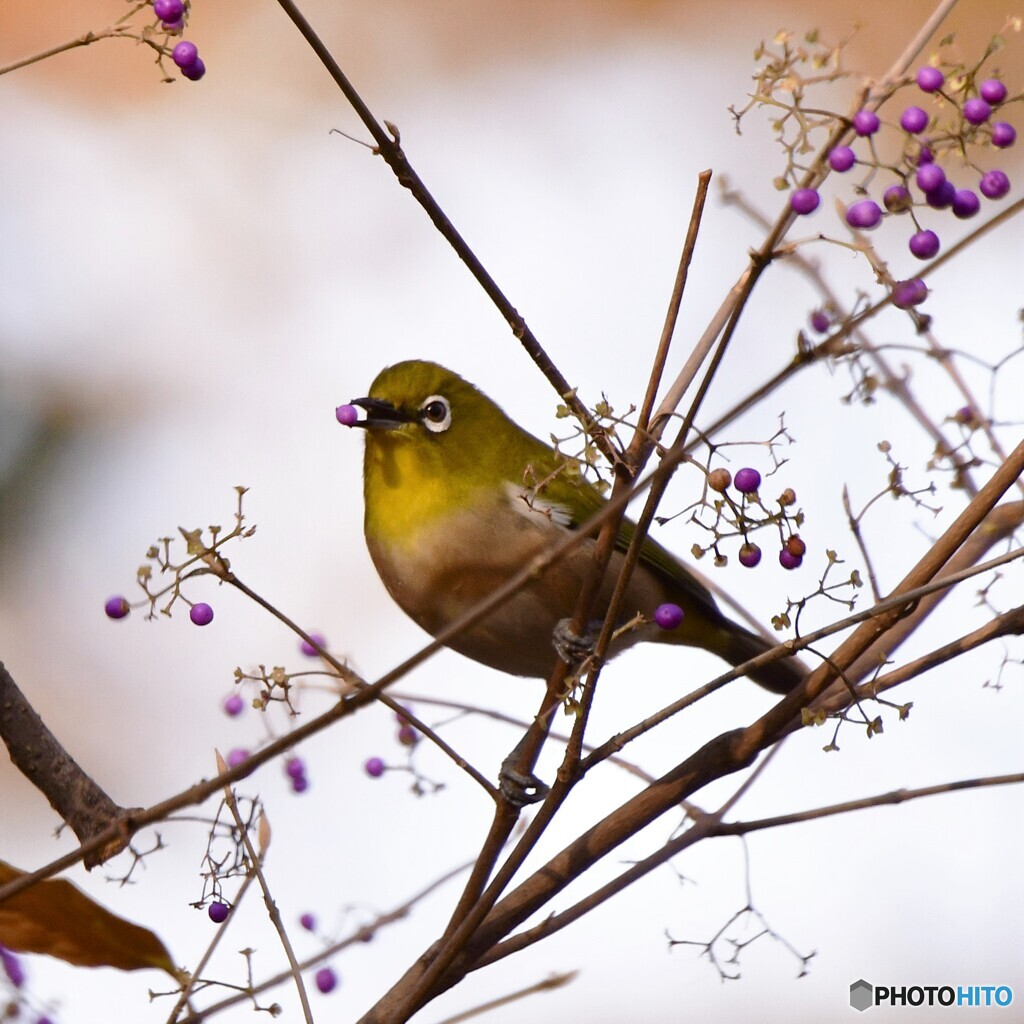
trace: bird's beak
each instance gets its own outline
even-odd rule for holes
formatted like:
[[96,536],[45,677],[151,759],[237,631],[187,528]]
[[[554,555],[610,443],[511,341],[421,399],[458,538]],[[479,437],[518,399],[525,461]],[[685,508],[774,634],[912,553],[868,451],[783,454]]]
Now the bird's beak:
[[349,403],[365,410],[367,415],[364,419],[354,422],[352,426],[370,429],[394,429],[412,421],[412,417],[401,411],[387,401],[366,397],[353,399]]

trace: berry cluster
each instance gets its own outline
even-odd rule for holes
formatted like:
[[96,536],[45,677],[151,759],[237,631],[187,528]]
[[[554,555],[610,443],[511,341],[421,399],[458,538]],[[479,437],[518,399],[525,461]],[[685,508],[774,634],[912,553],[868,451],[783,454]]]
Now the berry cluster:
[[[411,751],[419,742],[420,734],[401,712],[395,712],[395,719],[398,724],[398,728],[395,735],[396,741],[402,746]],[[389,768],[385,761],[377,756],[372,756],[365,761],[363,767],[366,774],[371,778],[380,778]]]
[[[186,0],[152,0],[154,14],[160,20],[163,31],[175,35],[180,34],[184,29],[189,6]],[[173,47],[170,54],[173,62],[181,71],[183,77],[196,82],[204,76],[206,69],[204,62],[199,56],[198,49],[194,43],[182,40]]]
[[[128,615],[132,607],[124,596],[118,595],[109,598],[106,602],[104,608],[107,617],[114,620],[123,619]],[[198,626],[205,626],[212,622],[214,617],[214,611],[208,603],[202,602],[196,602],[189,607],[189,617],[192,623]]]
[[[189,529],[179,528],[181,539],[185,542],[186,553],[180,562],[171,557],[175,538],[163,537],[147,549],[144,562],[136,571],[136,580],[146,599],[132,604],[122,595],[111,596],[103,606],[107,617],[114,620],[124,619],[134,607],[148,607],[147,619],[156,619],[158,612],[171,618],[173,606],[180,600],[188,607],[190,621],[197,626],[206,626],[214,620],[214,609],[206,602],[192,602],[183,594],[183,583],[194,576],[212,574],[224,580],[230,577],[229,561],[221,554],[220,549],[237,538],[246,539],[253,535],[256,526],[247,527],[242,509],[245,487],[236,487],[237,509],[234,514],[235,523],[232,529],[225,531],[218,525],[208,526],[208,540],[201,528]],[[156,579],[166,574],[172,579],[154,591],[153,586]]]
[[182,0],[153,0],[153,12],[161,22],[162,29],[169,33],[176,33],[183,30],[186,10]]
[[[918,68],[914,81],[904,85],[915,88],[932,110],[915,104],[904,107],[897,125],[885,125],[874,110],[862,109],[853,116],[851,126],[861,146],[860,154],[850,145],[835,146],[827,155],[830,169],[843,174],[859,165],[867,170],[865,182],[856,188],[861,195],[880,170],[899,178],[884,189],[880,202],[864,197],[850,204],[845,213],[847,224],[858,230],[872,230],[887,216],[909,214],[916,230],[909,237],[908,248],[914,257],[926,261],[938,255],[942,243],[936,231],[921,226],[915,209],[949,210],[956,219],[967,219],[978,214],[983,200],[1000,201],[1010,190],[1010,181],[1004,170],[994,169],[982,172],[973,161],[973,155],[981,149],[1003,150],[1015,144],[1016,130],[1008,121],[996,119],[1008,99],[1008,88],[998,77],[976,83],[973,70],[952,69],[949,77],[935,65]],[[921,279],[897,282],[893,289],[893,303],[902,309],[920,304],[929,292]],[[891,164],[879,158],[876,139],[883,128],[899,130],[903,143],[899,159]],[[816,189],[802,188],[791,192],[790,204],[795,213],[806,216],[818,208],[821,199]],[[957,186],[950,177],[948,163],[959,153],[966,173],[973,175],[975,188]]]
[[194,43],[183,40],[175,45],[171,53],[172,60],[181,71],[184,77],[193,81],[197,81],[205,75],[206,69],[205,64],[198,53],[198,49]]
[[[778,562],[789,571],[801,565],[806,546],[793,528],[802,525],[803,513],[790,511],[796,502],[796,493],[789,487],[776,499],[777,511],[764,506],[759,493],[762,483],[760,471],[750,467],[739,468],[734,477],[725,467],[718,467],[708,472],[707,483],[709,489],[719,495],[711,504],[716,516],[715,522],[710,526],[695,520],[714,534],[714,541],[705,547],[696,543],[690,551],[697,559],[713,551],[716,565],[726,565],[727,558],[718,545],[728,536],[743,538],[737,556],[740,564],[747,568],[755,568],[762,561],[762,548],[749,538],[756,530],[771,526],[779,530],[781,542]],[[663,625],[656,612],[655,621]],[[669,621],[667,612],[661,615]]]
[[286,759],[284,766],[285,773],[289,780],[293,793],[300,794],[304,792],[309,788],[309,782],[306,773],[306,767],[302,758],[295,754]]

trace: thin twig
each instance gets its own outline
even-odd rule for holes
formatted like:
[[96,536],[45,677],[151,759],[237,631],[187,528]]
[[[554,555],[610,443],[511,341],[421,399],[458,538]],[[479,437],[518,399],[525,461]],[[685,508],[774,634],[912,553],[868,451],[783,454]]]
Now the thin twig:
[[747,835],[753,832],[889,805],[898,804],[935,795],[996,786],[1024,784],[1024,773],[964,780],[913,789],[902,789],[813,809],[749,821],[727,823],[711,819],[706,823],[696,822],[693,827],[667,843],[656,852],[632,865],[618,876],[575,904],[546,918],[531,928],[515,934],[497,944],[474,964],[470,970],[476,971],[540,941],[561,930],[700,840],[725,836]]
[[552,975],[541,981],[515,991],[480,1004],[470,1009],[444,1019],[438,1024],[459,1024],[516,1002],[528,996],[561,988],[575,980],[579,973],[578,971],[570,971],[564,973]]
[[[179,1014],[189,1002],[194,988],[202,979],[202,975],[234,919],[233,913],[217,929],[194,970],[189,975],[175,1004],[168,1016],[167,1024],[177,1024]],[[250,873],[244,877],[234,898],[233,906],[237,907],[242,901],[254,880],[254,874]]]
[[[751,725],[713,738],[646,789],[621,805],[569,844],[495,905],[462,954],[428,994],[432,997],[456,984],[477,959],[580,875],[638,831],[710,781],[750,765],[757,754],[791,730],[803,706],[827,686],[834,670],[829,666],[814,671],[804,683]],[[909,591],[928,581],[978,524],[1024,468],[1024,445],[1022,441],[961,515],[906,577],[892,598],[906,606]],[[880,633],[899,617],[901,609],[896,607],[878,622],[864,623],[841,645],[831,661],[841,669],[848,664]],[[401,993],[422,973],[413,969],[362,1020],[367,1024],[380,1020],[386,1006],[407,1015],[413,1007]],[[418,992],[420,1002],[428,996]]]
[[402,148],[398,131],[392,124],[389,133],[376,119],[342,69],[293,0],[278,0],[279,4],[305,39],[374,139],[376,150],[393,171],[400,185],[408,189],[440,233],[452,247],[507,322],[511,330],[563,401],[572,411],[613,467],[619,464],[619,455],[604,429],[594,418],[536,338],[524,319],[503,292],[436,201],[412,166]]
[[[289,628],[301,639],[315,649],[318,653],[337,673],[340,678],[358,691],[365,689],[370,685],[350,668],[322,647],[295,622],[241,580],[232,572],[225,569],[218,574],[224,581],[237,589]],[[387,693],[380,692],[375,696],[378,701],[402,717],[434,745],[460,769],[466,773],[494,799],[497,790],[485,776],[470,764],[435,731]]]
[[[471,867],[473,861],[467,861],[435,879],[403,903],[391,910],[380,914],[369,923],[342,940],[332,943],[324,949],[299,964],[301,970],[305,970],[354,945],[369,941],[379,930],[408,918],[415,906],[445,884]],[[202,1024],[220,1012],[291,980],[293,972],[289,969],[278,973],[242,992],[235,994],[184,1018],[175,1024]]]
[[[249,862],[249,869],[255,876],[261,889],[269,918],[277,932],[289,964],[306,1023],[313,1024],[313,1018],[300,966],[261,866],[269,843],[269,827],[264,811],[260,812],[260,828],[267,838],[261,838],[261,851],[257,853],[238,809],[234,792],[229,784],[224,787],[224,802],[233,818]],[[218,773],[223,773],[227,766],[218,751],[217,755]]]
[[0,75],[2,75],[73,49],[91,44],[105,38],[125,38],[138,39],[128,33],[128,27],[125,23],[139,11],[148,6],[147,2],[137,4],[129,11],[104,29],[87,32],[70,40],[4,66],[0,67]]
[[1024,606],[1019,606],[995,617],[976,629],[955,640],[858,687],[858,697],[872,697],[904,683],[944,663],[948,662],[1003,636],[1024,634]]
[[752,832],[820,819],[867,809],[899,804],[932,796],[999,786],[1024,784],[1024,772],[1005,775],[973,778],[909,789],[903,788],[800,812],[796,812],[760,819],[719,824],[716,835],[746,835]]
[[711,179],[711,170],[704,170],[698,176],[698,185],[687,233],[680,259],[670,301],[644,398],[639,411],[634,440],[625,457],[630,462],[630,453],[647,433],[651,420],[651,414],[672,340],[674,336],[683,294],[691,265]]
[[848,525],[860,552],[867,572],[872,595],[876,605],[882,598],[873,563],[864,541],[860,525],[861,518],[867,509],[863,509],[860,514],[854,515],[850,500],[848,487],[844,483],[842,491],[842,502]]

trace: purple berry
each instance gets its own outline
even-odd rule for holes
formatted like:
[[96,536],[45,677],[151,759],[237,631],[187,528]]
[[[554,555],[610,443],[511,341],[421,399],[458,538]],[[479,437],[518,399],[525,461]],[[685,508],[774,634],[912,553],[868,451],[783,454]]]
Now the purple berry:
[[980,201],[976,193],[968,189],[955,191],[952,202],[952,212],[959,219],[967,219],[977,214],[980,208]]
[[854,151],[849,146],[837,146],[830,151],[829,156],[829,163],[832,169],[838,172],[844,172],[848,170],[855,164],[856,160]]
[[929,259],[938,254],[941,246],[940,240],[935,232],[930,230],[924,230],[916,233],[909,240],[908,246],[912,254],[919,259]]
[[738,555],[738,559],[741,565],[748,568],[752,568],[758,565],[762,557],[761,549],[755,543],[747,542],[740,547]]
[[884,205],[889,212],[898,214],[905,212],[912,207],[913,203],[912,197],[910,192],[904,185],[893,185],[886,189],[883,198]]
[[991,114],[991,107],[985,100],[979,97],[972,97],[965,102],[963,106],[963,116],[970,123],[976,125],[984,123],[988,119]]
[[415,746],[419,739],[419,735],[416,728],[407,723],[401,725],[398,730],[396,736],[399,743],[405,746],[410,747]]
[[855,114],[853,120],[853,127],[857,135],[862,136],[869,136],[874,134],[880,126],[880,122],[878,116],[872,111],[866,109],[862,109]]
[[1006,122],[995,122],[992,126],[992,144],[998,148],[1009,148],[1014,144],[1017,134],[1015,128],[1010,124]]
[[229,768],[235,768],[250,756],[250,752],[244,748],[232,748],[228,753],[225,761]]
[[900,124],[904,131],[910,134],[916,134],[924,130],[929,121],[928,115],[922,108],[915,106],[910,106],[904,110],[901,116]]
[[934,154],[930,147],[926,145],[922,145],[919,149],[917,154],[916,161],[917,165],[920,166],[934,162]]
[[[300,652],[309,657],[319,657],[318,652],[314,646],[305,640],[302,640],[299,646]],[[326,649],[326,639],[322,634],[315,632],[310,632],[308,637],[313,641],[322,649]]]
[[683,610],[679,605],[672,603],[665,603],[658,606],[655,611],[654,618],[657,625],[664,630],[672,630],[678,627],[683,620],[684,616]]
[[877,226],[882,217],[882,211],[878,204],[872,200],[861,200],[851,205],[846,212],[847,223],[852,227],[862,229],[869,229]]
[[364,770],[369,777],[374,778],[378,778],[382,776],[386,770],[386,766],[383,760],[378,757],[370,757],[364,764]]
[[1002,170],[992,170],[985,173],[980,180],[979,189],[986,198],[995,200],[1004,197],[1010,189],[1010,182],[1008,177]]
[[184,13],[184,6],[181,0],[153,0],[153,11],[157,18],[164,22],[176,22],[181,19]]
[[176,44],[172,52],[172,61],[181,69],[193,65],[198,58],[198,48],[194,43],[187,41],[182,41]]
[[945,180],[939,187],[926,193],[926,201],[929,206],[936,209],[944,209],[950,207],[953,201],[956,193],[956,188],[949,180]]
[[979,88],[979,93],[982,99],[993,105],[997,105],[1003,102],[1007,95],[1007,87],[1001,80],[995,79],[990,79],[983,82]]
[[919,88],[926,93],[932,93],[940,89],[943,85],[945,81],[945,77],[939,69],[929,66],[924,66],[919,68],[916,74],[916,81]]
[[917,186],[926,194],[940,188],[947,181],[944,171],[937,164],[929,163],[920,167],[916,174],[915,179]]
[[235,717],[242,713],[245,707],[245,703],[242,697],[237,693],[233,693],[224,700],[222,706],[225,713],[230,717]]
[[[813,330],[820,334],[828,333],[831,325],[831,320],[828,314],[824,311],[819,309],[811,313],[810,320],[810,324]],[[714,488],[717,490],[721,488]]]
[[820,197],[816,190],[810,189],[798,189],[791,194],[790,201],[791,208],[798,214],[803,215],[809,214],[816,210],[820,202]]
[[799,567],[802,563],[802,556],[793,554],[788,548],[784,548],[780,551],[779,558],[779,562],[782,567],[788,570],[793,570]]
[[350,404],[344,404],[336,407],[336,420],[342,425],[351,426],[358,422],[359,416],[357,407]]
[[23,986],[25,979],[25,975],[24,970],[18,957],[4,946],[0,946],[0,961],[11,984],[14,988],[19,989]]
[[299,919],[300,924],[303,929],[312,932],[316,930],[316,918],[312,913],[306,912],[301,915]]
[[181,69],[183,77],[193,81],[198,81],[205,75],[206,69],[205,65],[201,57],[197,57],[194,63],[185,68]]
[[308,778],[304,775],[291,779],[291,788],[294,793],[299,794],[304,793],[309,787],[309,783]]
[[208,604],[204,602],[199,602],[191,606],[189,613],[189,617],[194,624],[198,626],[205,626],[212,622],[214,615],[212,607]]
[[928,288],[923,280],[918,278],[909,280],[897,282],[892,289],[892,297],[893,305],[900,309],[907,309],[918,305],[926,299],[929,292]]
[[121,619],[128,615],[130,611],[130,607],[126,599],[122,596],[115,596],[108,599],[105,604],[105,614],[112,619]]
[[223,923],[229,915],[229,907],[221,901],[215,901],[210,904],[208,908],[208,915],[211,921],[217,924]]
[[302,758],[297,756],[292,756],[287,759],[284,766],[286,774],[293,779],[299,778],[305,775],[306,766]]
[[737,471],[734,478],[734,484],[737,490],[744,494],[751,494],[756,493],[761,483],[761,475],[756,469],[745,467]]
[[318,990],[323,994],[327,994],[334,990],[338,983],[338,979],[334,970],[329,967],[324,967],[317,971],[315,977],[315,983]]

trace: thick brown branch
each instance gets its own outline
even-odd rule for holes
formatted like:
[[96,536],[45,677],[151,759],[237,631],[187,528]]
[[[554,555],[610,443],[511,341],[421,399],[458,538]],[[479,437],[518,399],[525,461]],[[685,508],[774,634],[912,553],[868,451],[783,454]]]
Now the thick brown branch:
[[[0,734],[16,767],[41,793],[83,844],[108,830],[127,812],[109,797],[77,763],[45,725],[0,661]],[[85,858],[85,866],[90,869],[124,848],[130,837],[119,834],[111,837],[108,843]]]
[[[1005,503],[991,510],[935,575],[936,580],[951,576],[977,563],[995,545],[1011,536],[1024,522],[1024,500]],[[894,624],[845,669],[848,681],[857,682],[866,678],[877,670],[942,602],[950,592],[951,588],[944,588],[919,600],[912,611]],[[973,501],[964,514],[974,507]]]
[[566,927],[698,841],[709,838],[739,835],[886,805],[893,805],[930,796],[993,786],[1018,785],[1024,782],[1024,772],[1010,775],[963,780],[914,789],[902,789],[818,808],[751,821],[724,823],[710,816],[705,820],[699,820],[689,829],[669,842],[646,858],[633,864],[618,876],[565,910],[546,918],[542,922],[499,943],[474,965],[473,970],[477,970],[537,942]]
[[[901,618],[901,608],[895,607],[863,623],[837,650],[830,663],[814,671],[801,687],[748,727],[725,733],[709,742],[682,763],[585,832],[495,905],[463,953],[440,979],[428,998],[458,983],[473,964],[506,935],[549,902],[573,880],[631,836],[710,781],[744,768],[762,751],[793,729],[802,707],[825,690],[835,678],[835,666],[845,669]],[[896,588],[892,598],[898,598],[933,579],[987,515],[1024,469],[1024,444],[1023,440],[958,518]],[[363,1020],[363,1024],[376,1024],[390,1018],[389,1007],[404,1006],[403,994],[418,973],[416,966]]]

